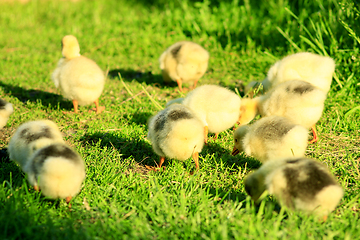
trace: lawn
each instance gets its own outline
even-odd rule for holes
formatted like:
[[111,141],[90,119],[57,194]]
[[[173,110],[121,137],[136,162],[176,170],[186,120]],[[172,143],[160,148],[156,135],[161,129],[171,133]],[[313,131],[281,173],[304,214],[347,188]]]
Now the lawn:
[[[25,3],[0,0],[0,97],[12,103],[15,110],[7,124],[0,132],[0,239],[360,239],[359,161],[360,157],[360,53],[360,7],[349,0],[284,1],[214,0],[190,1],[140,0],[136,1],[114,0],[65,1],[31,0]],[[262,80],[273,63],[289,54],[305,51],[331,56],[336,62],[336,70],[322,116],[317,126],[320,142],[308,146],[306,156],[325,162],[345,191],[344,197],[325,223],[314,217],[287,211],[279,206],[272,196],[267,197],[256,207],[244,190],[243,180],[248,173],[260,167],[260,162],[243,154],[231,156],[233,144],[233,129],[222,132],[217,140],[210,136],[210,141],[199,155],[200,170],[191,175],[195,167],[192,159],[183,162],[166,159],[166,171],[148,172],[144,165],[155,166],[158,159],[147,139],[147,119],[163,108],[168,101],[182,96],[175,83],[169,86],[164,85],[158,63],[159,56],[170,44],[182,40],[198,42],[210,52],[209,68],[198,84],[218,84],[244,95],[243,86],[254,80]],[[20,124],[35,119],[49,119],[57,123],[67,143],[79,152],[86,163],[86,177],[82,190],[71,202],[71,208],[62,200],[48,200],[29,186],[25,175],[16,164],[9,160],[6,149],[11,135]],[[75,35],[80,42],[81,54],[94,60],[107,74],[106,85],[99,102],[107,108],[99,115],[88,111],[92,106],[81,106],[79,114],[63,113],[72,111],[72,102],[63,98],[51,80],[51,74],[61,56],[61,37],[70,34]],[[185,93],[190,90],[185,84]]]

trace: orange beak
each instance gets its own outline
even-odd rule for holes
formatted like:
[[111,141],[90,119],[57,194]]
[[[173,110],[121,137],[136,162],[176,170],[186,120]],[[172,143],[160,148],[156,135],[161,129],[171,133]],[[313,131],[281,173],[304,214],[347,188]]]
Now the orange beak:
[[240,151],[234,146],[234,147],[231,154],[233,155],[231,156],[234,156],[238,154],[239,154]]

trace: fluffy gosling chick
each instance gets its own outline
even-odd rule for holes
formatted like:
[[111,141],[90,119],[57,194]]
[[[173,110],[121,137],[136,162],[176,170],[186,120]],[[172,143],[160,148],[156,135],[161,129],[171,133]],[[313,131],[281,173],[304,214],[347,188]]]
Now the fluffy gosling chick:
[[208,67],[209,53],[204,48],[197,44],[189,41],[181,41],[172,45],[165,50],[159,58],[160,68],[162,71],[163,78],[165,83],[172,81],[176,81],[178,85],[180,91],[182,92],[182,83],[193,83],[193,88],[195,88],[198,81],[204,74]]
[[83,160],[80,155],[64,143],[53,143],[39,149],[34,152],[24,166],[24,172],[27,173],[29,183],[34,186],[35,190],[40,190],[43,195],[52,199],[60,198],[65,199],[68,204],[72,198],[80,192],[81,186],[85,178],[85,165]]
[[105,107],[100,107],[98,99],[100,96],[103,90],[105,82],[105,77],[103,72],[97,64],[92,60],[80,55],[80,48],[76,37],[71,35],[63,36],[62,43],[62,53],[63,57],[59,61],[57,67],[52,74],[52,78],[57,88],[60,88],[61,92],[64,97],[73,101],[74,111],[76,114],[78,111],[78,105],[88,105],[95,102],[96,109],[96,113],[99,113],[105,109]]
[[240,124],[246,124],[249,122],[259,113],[263,116],[272,116],[272,115],[288,117],[293,123],[301,125],[307,128],[312,128],[314,138],[309,142],[316,142],[318,139],[315,124],[321,117],[324,106],[324,102],[326,98],[326,93],[308,82],[297,80],[293,80],[291,81],[283,82],[272,89],[265,95],[252,99],[242,99],[240,110],[240,118],[239,120]]
[[62,134],[55,123],[49,120],[40,120],[36,121],[31,121],[23,124],[19,126],[11,138],[8,147],[9,158],[19,164],[22,169],[24,169],[25,164],[33,153],[35,151],[40,148],[53,143],[54,142],[63,142]]
[[248,194],[256,201],[266,189],[271,194],[273,194],[279,201],[282,206],[286,206],[290,209],[312,213],[326,220],[328,214],[335,209],[343,195],[343,190],[334,177],[329,171],[325,165],[316,160],[305,158],[286,158],[267,162],[256,171],[248,176],[245,180],[245,188]]
[[287,157],[300,157],[304,156],[306,150],[308,137],[308,131],[304,126],[293,124],[291,121],[284,117],[277,116],[263,117],[250,126],[240,126],[234,133],[234,148],[231,154],[234,156],[243,150],[247,155],[252,156],[264,163],[265,162],[276,158]]
[[183,161],[192,156],[195,162],[196,169],[199,169],[198,154],[202,149],[204,144],[203,125],[195,116],[191,110],[180,104],[173,104],[161,111],[149,120],[149,125],[148,138],[152,144],[152,147],[155,153],[161,157],[158,165],[159,169],[162,165],[166,157]]
[[208,132],[215,133],[217,138],[218,133],[222,132],[231,127],[239,120],[240,112],[240,106],[241,100],[239,96],[233,92],[227,89],[220,86],[214,85],[204,85],[197,88],[192,91],[186,96],[182,102],[182,104],[186,106],[192,110],[197,118],[201,121],[204,127],[204,134],[205,142],[207,142],[207,138]]
[[281,83],[286,81],[293,80],[302,80],[310,83],[320,89],[326,93],[330,90],[330,87],[335,69],[335,63],[332,58],[308,52],[302,52],[287,56],[284,58],[276,62],[268,71],[266,80],[270,82],[272,86],[276,86]]
[[9,118],[9,117],[13,112],[13,108],[12,104],[0,98],[0,129],[2,129],[6,124]]

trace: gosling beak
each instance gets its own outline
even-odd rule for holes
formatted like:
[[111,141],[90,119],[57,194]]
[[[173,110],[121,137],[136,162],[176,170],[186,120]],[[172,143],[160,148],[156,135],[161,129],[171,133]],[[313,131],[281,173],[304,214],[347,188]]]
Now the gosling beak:
[[231,156],[234,156],[238,154],[239,152],[239,151],[234,145],[234,147],[231,154],[233,155]]

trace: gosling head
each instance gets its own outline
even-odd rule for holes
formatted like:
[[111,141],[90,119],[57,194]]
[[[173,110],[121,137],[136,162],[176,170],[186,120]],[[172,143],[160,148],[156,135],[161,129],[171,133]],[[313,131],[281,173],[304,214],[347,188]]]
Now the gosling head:
[[62,42],[62,55],[67,59],[71,59],[80,56],[80,47],[78,41],[75,36],[69,35],[67,35],[63,37]]
[[258,113],[258,104],[259,99],[257,98],[250,99],[248,98],[243,98],[241,101],[240,110],[239,121],[240,125],[244,125],[249,123],[251,120],[255,118],[255,117]]
[[244,181],[245,189],[245,190],[255,203],[256,202],[258,201],[260,197],[266,189],[266,187],[264,181],[264,175],[257,171],[247,176]]
[[237,128],[234,133],[234,147],[232,153],[233,156],[237,155],[240,152],[244,151],[243,146],[243,140],[246,134],[249,130],[249,126],[242,126],[238,128]]

